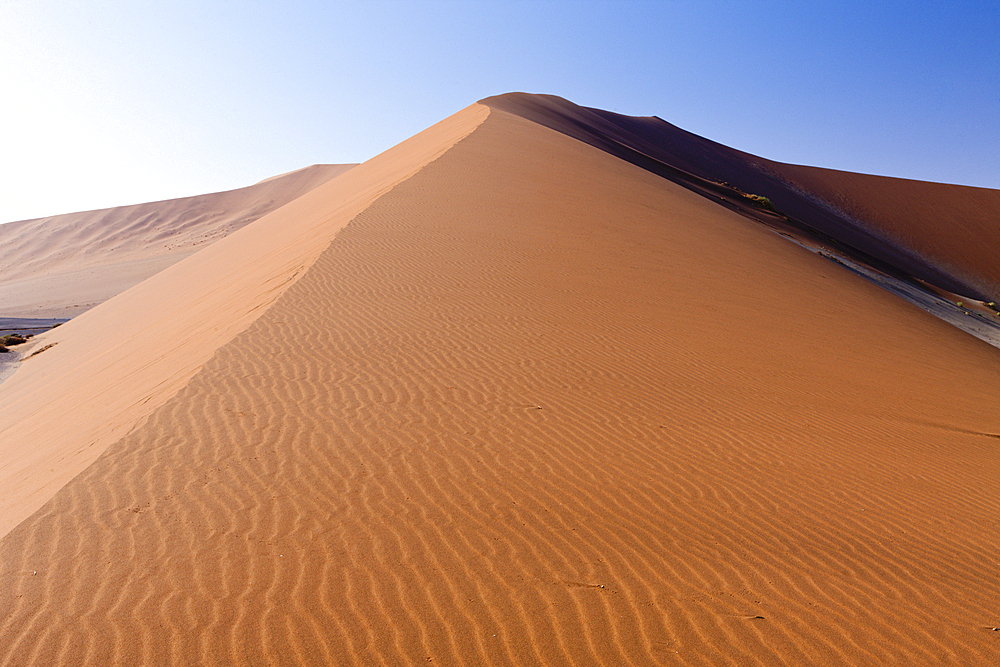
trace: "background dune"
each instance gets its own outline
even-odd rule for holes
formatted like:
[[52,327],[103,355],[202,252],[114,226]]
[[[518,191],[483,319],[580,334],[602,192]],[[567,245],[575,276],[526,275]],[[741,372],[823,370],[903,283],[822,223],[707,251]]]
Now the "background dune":
[[71,318],[123,291],[189,255],[345,172],[354,165],[316,165],[271,178],[249,187],[219,193],[28,220],[0,225],[0,317]]
[[[993,665],[997,656],[1000,540],[998,351],[718,203],[636,164],[496,106],[475,105],[41,338],[35,347],[55,343],[0,387],[0,401],[52,402],[51,414],[72,412],[75,429],[41,435],[51,418],[38,412],[0,415],[4,462],[43,442],[61,442],[23,467],[22,488],[53,478],[37,511],[27,516],[25,498],[6,502],[9,531],[0,546],[0,664],[709,665]],[[130,393],[119,412],[100,414],[67,386],[87,383],[67,371],[92,355],[80,341],[125,312],[135,324],[119,345],[98,348],[107,397]],[[99,456],[67,465],[93,422],[128,425],[100,435]],[[171,386],[137,408],[158,378],[172,374]],[[162,328],[192,303],[205,305],[174,328]]]
[[849,219],[876,232],[888,242],[908,249],[973,288],[958,291],[987,300],[996,300],[1000,295],[1000,264],[994,251],[1000,241],[998,214],[1000,207],[1000,190],[927,182],[854,173],[764,161],[763,168],[771,171],[793,188],[810,196]]

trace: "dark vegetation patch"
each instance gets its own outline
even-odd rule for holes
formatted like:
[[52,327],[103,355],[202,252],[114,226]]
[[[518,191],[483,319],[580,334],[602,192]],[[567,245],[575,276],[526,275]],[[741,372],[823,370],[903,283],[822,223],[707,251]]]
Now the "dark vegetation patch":
[[37,355],[54,346],[57,343],[52,343],[44,346],[35,351],[26,358],[29,359]]
[[767,210],[777,213],[777,210],[769,199],[766,197],[759,195],[747,193],[741,193],[741,195],[754,203]]
[[9,334],[0,336],[0,353],[4,353],[9,352],[9,348],[18,345],[22,344],[32,337],[31,335],[24,336],[17,334]]

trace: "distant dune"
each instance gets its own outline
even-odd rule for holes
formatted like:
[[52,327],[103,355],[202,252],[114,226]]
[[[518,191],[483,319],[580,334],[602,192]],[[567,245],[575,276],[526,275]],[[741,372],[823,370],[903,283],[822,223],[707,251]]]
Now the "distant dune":
[[[903,197],[940,197],[940,187],[914,183],[871,193],[876,178],[765,163],[682,132],[655,118],[636,119],[580,108],[556,97],[517,95],[486,99],[308,192],[28,344],[28,357],[0,391],[0,665],[662,665],[995,665],[998,648],[1000,509],[1000,352],[774,231],[778,224],[828,237],[893,270],[960,290],[989,284],[989,270],[959,242],[938,248],[931,216],[907,225],[892,203]],[[954,235],[986,233],[993,191],[957,190],[978,198],[984,216],[955,226]],[[771,198],[782,218],[733,190]]]
[[346,171],[353,165],[315,165],[241,189],[192,197],[55,216],[0,225],[0,317],[72,317],[133,286],[157,272]]

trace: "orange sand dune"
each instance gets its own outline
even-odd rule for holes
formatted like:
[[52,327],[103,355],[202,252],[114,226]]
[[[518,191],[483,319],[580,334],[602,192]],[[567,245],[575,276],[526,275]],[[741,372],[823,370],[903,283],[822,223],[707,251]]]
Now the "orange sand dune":
[[[5,536],[0,545],[0,664],[547,665],[994,665],[998,654],[1000,530],[1000,403],[995,399],[1000,353],[687,187],[526,118],[481,103],[464,111],[44,336],[34,346],[51,345],[0,387],[0,469]],[[114,343],[92,335],[128,313],[132,323]]]
[[345,172],[354,165],[315,165],[241,189],[186,198],[48,217],[0,225],[0,317],[72,317],[123,291],[185,257]]
[[785,164],[747,154],[687,132],[656,117],[637,118],[579,106],[558,97],[513,93],[487,99],[485,103],[540,123],[595,146],[671,180],[711,196],[724,193],[712,187],[723,181],[747,193],[767,196],[779,210],[826,238],[831,238],[897,270],[947,290],[984,300],[1000,300],[1000,262],[996,261],[994,249],[1000,244],[1000,228],[997,224],[997,213],[1000,209],[1000,190],[914,181]]
[[0,530],[1,535],[43,503],[65,483],[183,386],[220,346],[252,323],[311,265],[342,226],[401,179],[406,178],[472,128],[485,111],[472,110],[456,116],[332,180],[270,214],[164,270],[131,289],[23,346],[28,355],[17,372],[0,386]]

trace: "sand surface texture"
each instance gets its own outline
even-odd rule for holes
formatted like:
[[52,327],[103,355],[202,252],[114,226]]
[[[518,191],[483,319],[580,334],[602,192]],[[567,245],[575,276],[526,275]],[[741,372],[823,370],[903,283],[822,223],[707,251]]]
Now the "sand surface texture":
[[73,317],[112,297],[213,242],[224,237],[348,170],[354,165],[315,165],[241,189],[192,197],[55,216],[0,225],[0,317]]
[[[470,131],[486,114],[485,109],[469,108],[317,188],[285,206],[170,267],[94,309],[18,348],[26,357],[15,374],[0,386],[0,536],[36,509],[58,489],[181,388],[221,346],[259,317],[311,265],[343,226],[394,185],[408,177]],[[287,341],[274,340],[275,349]]]
[[[1000,577],[1000,406],[995,395],[1000,353],[705,197],[563,133],[499,109],[476,106],[364,165],[284,208],[167,270],[176,277],[203,269],[205,281],[221,281],[212,265],[312,214],[314,243],[276,249],[298,276],[226,336],[129,331],[134,361],[116,371],[123,392],[144,361],[177,348],[191,371],[74,477],[0,540],[0,664],[483,665],[994,665],[1000,649]],[[0,390],[4,404],[35,384],[14,384],[86,333],[84,326],[146,289],[151,300],[160,275],[46,336],[59,344],[27,362]],[[389,171],[359,207],[331,218],[339,233],[323,228],[321,208],[341,210],[352,192],[333,185],[353,176],[357,190],[377,180],[373,165]],[[0,429],[3,442],[34,448],[46,440],[20,427],[38,417],[26,414]],[[93,419],[76,393],[60,402],[84,424]],[[238,266],[223,282],[258,284],[262,277]],[[87,359],[87,349],[76,347],[57,367]],[[56,465],[86,436],[37,466]],[[216,305],[194,319],[223,323]],[[135,303],[132,318],[156,321]],[[58,382],[37,369],[32,383]],[[191,300],[193,284],[174,290]]]

